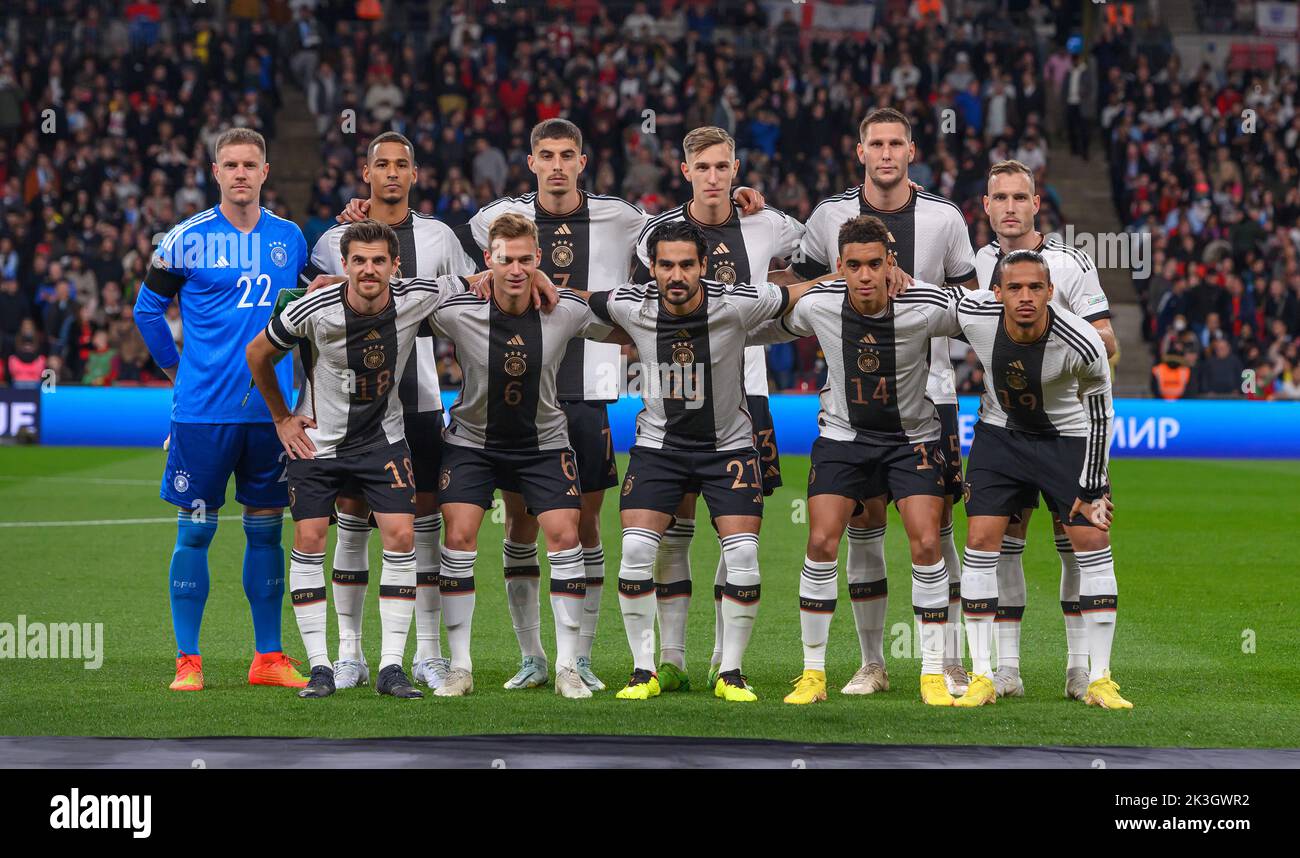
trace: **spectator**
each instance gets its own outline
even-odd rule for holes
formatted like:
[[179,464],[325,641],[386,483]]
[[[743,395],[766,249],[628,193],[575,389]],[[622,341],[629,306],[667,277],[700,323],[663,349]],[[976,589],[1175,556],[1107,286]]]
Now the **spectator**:
[[33,387],[41,382],[47,366],[47,360],[34,322],[28,318],[23,321],[16,339],[15,351],[7,358],[9,382],[15,386]]
[[1214,341],[1210,348],[1209,356],[1200,364],[1198,389],[1200,393],[1214,395],[1236,395],[1241,393],[1244,366],[1242,360],[1232,350],[1231,344],[1223,337]]
[[94,335],[92,341],[92,347],[86,363],[84,375],[81,380],[83,384],[106,386],[112,383],[116,375],[114,367],[118,351],[110,346],[108,332],[104,330],[97,330]]
[[1151,389],[1154,396],[1168,400],[1180,399],[1194,394],[1192,371],[1186,365],[1181,354],[1171,350],[1165,353],[1161,362],[1152,369]]

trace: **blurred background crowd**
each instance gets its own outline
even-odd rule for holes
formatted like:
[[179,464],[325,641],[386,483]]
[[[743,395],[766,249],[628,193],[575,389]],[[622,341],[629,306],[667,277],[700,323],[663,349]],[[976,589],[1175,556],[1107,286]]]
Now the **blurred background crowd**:
[[[967,216],[975,249],[993,238],[979,203],[990,163],[1014,156],[1035,170],[1043,200],[1039,229],[1060,230],[1072,211],[1057,189],[1065,167],[1108,177],[1117,229],[1151,236],[1153,271],[1111,302],[1138,302],[1149,358],[1131,347],[1123,359],[1152,364],[1150,393],[1162,396],[1300,397],[1299,141],[1295,70],[1277,59],[1185,67],[1149,3],[1095,5],[1057,0],[887,0],[873,4],[757,2],[598,2],[582,0],[497,4],[484,0],[212,0],[204,4],[89,0],[9,0],[0,14],[0,381],[100,384],[158,383],[161,379],[131,319],[131,307],[158,233],[217,200],[209,169],[211,141],[231,124],[257,128],[275,147],[297,112],[310,126],[310,147],[283,149],[312,169],[302,194],[287,194],[274,158],[262,205],[301,223],[310,246],[351,196],[366,196],[358,168],[373,134],[392,127],[413,139],[420,171],[411,203],[455,227],[492,199],[536,188],[526,164],[529,129],[539,120],[564,115],[585,131],[587,190],[626,197],[652,213],[680,204],[691,192],[678,170],[681,138],[693,126],[720,125],[737,138],[742,182],[763,191],[769,203],[804,221],[818,201],[863,181],[854,151],[857,123],[872,107],[891,103],[911,117],[917,151],[910,178],[958,203]],[[826,375],[815,341],[799,341],[768,353],[773,389],[816,391]],[[1240,17],[1217,2],[1195,5],[1205,29],[1237,26]],[[979,365],[969,358],[956,365],[962,393],[983,388]],[[448,350],[444,381],[459,382]],[[174,305],[169,316],[179,342],[180,310]]]

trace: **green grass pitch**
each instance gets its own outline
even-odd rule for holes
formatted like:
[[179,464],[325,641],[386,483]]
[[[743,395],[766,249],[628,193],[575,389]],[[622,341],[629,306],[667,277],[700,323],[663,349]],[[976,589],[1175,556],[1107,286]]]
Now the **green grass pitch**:
[[[918,659],[911,657],[908,546],[895,514],[886,539],[892,586],[885,645],[906,655],[889,660],[892,692],[852,699],[836,693],[858,665],[858,650],[844,580],[829,646],[830,701],[804,708],[780,702],[802,665],[796,591],[807,529],[795,520],[808,466],[806,457],[785,456],[785,487],[769,500],[762,537],[763,600],[745,668],[761,699],[754,705],[727,705],[702,688],[713,637],[712,579],[718,543],[703,526],[692,549],[696,595],[691,608],[687,659],[697,690],[644,702],[616,701],[612,689],[584,702],[561,700],[549,688],[511,693],[501,689],[519,659],[504,600],[499,524],[488,523],[481,534],[474,644],[476,692],[466,699],[380,700],[370,688],[345,691],[325,701],[301,701],[292,690],[249,687],[245,676],[252,653],[251,624],[240,581],[243,535],[232,493],[211,552],[212,586],[202,636],[208,690],[197,694],[169,693],[174,650],[165,577],[175,529],[167,524],[0,527],[0,622],[103,622],[105,659],[99,670],[86,670],[80,661],[0,659],[0,734],[138,736],[272,735],[349,737],[508,733],[658,734],[840,742],[996,745],[1049,744],[1238,747],[1300,747],[1300,710],[1294,704],[1299,649],[1295,579],[1294,493],[1300,462],[1116,461],[1111,472],[1117,506],[1115,549],[1121,598],[1114,662],[1116,677],[1137,709],[1113,714],[1063,699],[1064,640],[1058,593],[1058,565],[1045,514],[1033,521],[1025,559],[1029,588],[1021,661],[1027,696],[974,711],[927,709],[917,698]],[[173,513],[156,495],[164,456],[160,450],[0,448],[0,522],[167,518]],[[613,689],[624,681],[631,665],[614,588],[607,585],[593,666]],[[616,577],[619,541],[617,491],[606,501],[604,523],[608,581]],[[368,595],[365,647],[372,665],[378,662],[378,612],[374,587]],[[287,601],[283,627],[287,653],[302,656],[301,642]],[[543,606],[543,638],[553,653],[549,605]],[[379,540],[372,538],[372,569],[378,569]]]

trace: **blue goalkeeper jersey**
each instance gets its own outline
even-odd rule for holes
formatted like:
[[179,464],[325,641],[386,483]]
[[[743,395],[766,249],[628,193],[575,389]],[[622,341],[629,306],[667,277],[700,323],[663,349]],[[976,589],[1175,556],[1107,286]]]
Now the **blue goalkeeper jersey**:
[[[244,235],[214,206],[176,225],[161,242],[137,302],[138,323],[161,367],[176,363],[169,336],[161,343],[159,322],[173,296],[177,298],[181,313],[183,340],[174,389],[172,421],[188,423],[271,423],[270,413],[258,390],[250,390],[251,374],[245,358],[245,346],[268,326],[279,290],[294,288],[309,256],[301,228],[263,208],[254,230]],[[276,370],[284,400],[292,407],[293,361],[281,360]]]

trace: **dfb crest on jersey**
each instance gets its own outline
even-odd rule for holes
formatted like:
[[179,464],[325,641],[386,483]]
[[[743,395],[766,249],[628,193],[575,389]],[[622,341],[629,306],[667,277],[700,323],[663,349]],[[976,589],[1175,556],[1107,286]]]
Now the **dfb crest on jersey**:
[[570,244],[566,242],[559,242],[554,246],[551,255],[552,264],[561,268],[570,266],[574,259],[574,253]]
[[1026,377],[1014,372],[1010,372],[1007,377],[1007,383],[1012,389],[1019,390],[1023,390],[1027,388],[1028,382]]
[[880,360],[878,355],[874,352],[864,350],[859,353],[857,360],[857,365],[860,370],[865,373],[874,373],[880,368]]
[[736,280],[736,273],[734,267],[727,265],[721,265],[715,270],[716,279],[726,286],[731,286],[735,284]]
[[280,268],[286,267],[288,259],[287,250],[283,243],[277,242],[272,242],[270,246],[270,254],[273,264]]
[[508,375],[516,377],[524,374],[527,370],[526,354],[519,352],[511,352],[507,354],[504,365],[504,370]]
[[385,362],[385,354],[382,344],[366,348],[363,358],[363,363],[366,368],[372,370],[377,369],[383,366]]
[[673,344],[672,357],[673,363],[682,366],[687,366],[695,363],[695,356],[692,348],[690,342],[678,342]]

